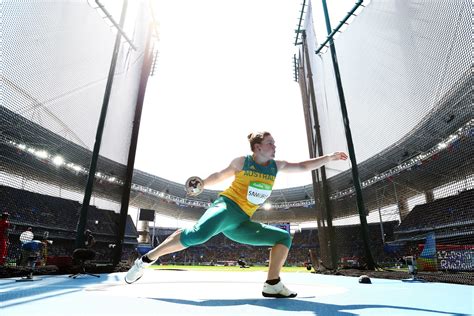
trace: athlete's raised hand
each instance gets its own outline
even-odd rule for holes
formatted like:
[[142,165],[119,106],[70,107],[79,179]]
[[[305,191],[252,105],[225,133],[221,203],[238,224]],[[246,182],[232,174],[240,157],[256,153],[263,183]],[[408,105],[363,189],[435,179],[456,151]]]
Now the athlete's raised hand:
[[339,160],[347,160],[348,156],[345,152],[334,152],[329,155],[329,158],[334,161]]

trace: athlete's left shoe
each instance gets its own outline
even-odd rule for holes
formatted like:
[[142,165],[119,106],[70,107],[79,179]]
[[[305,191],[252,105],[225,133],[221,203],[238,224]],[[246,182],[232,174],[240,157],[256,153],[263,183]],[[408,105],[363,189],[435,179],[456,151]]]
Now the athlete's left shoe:
[[147,263],[143,262],[141,257],[137,259],[136,259],[134,263],[127,273],[124,279],[126,283],[130,284],[135,282],[139,280],[143,275],[145,271],[145,268],[151,265],[153,263]]
[[293,298],[297,296],[297,293],[290,290],[280,281],[277,284],[273,285],[271,285],[265,282],[263,287],[262,294],[264,297],[283,298]]

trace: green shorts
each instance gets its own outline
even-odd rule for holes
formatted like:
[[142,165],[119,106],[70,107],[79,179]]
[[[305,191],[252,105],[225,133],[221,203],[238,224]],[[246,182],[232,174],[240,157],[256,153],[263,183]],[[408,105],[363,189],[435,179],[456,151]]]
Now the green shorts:
[[217,234],[222,233],[228,238],[237,242],[257,246],[273,246],[277,244],[282,244],[289,248],[291,247],[291,237],[289,233],[282,229],[272,226],[251,221],[249,216],[232,200],[221,195],[217,200],[215,200],[209,208],[192,228],[183,230],[180,237],[180,242],[186,247],[202,244]]

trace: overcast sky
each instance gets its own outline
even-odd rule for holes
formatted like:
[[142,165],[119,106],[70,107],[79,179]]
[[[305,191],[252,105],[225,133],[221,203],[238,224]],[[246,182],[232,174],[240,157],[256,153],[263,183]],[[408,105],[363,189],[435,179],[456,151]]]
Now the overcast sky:
[[[205,177],[226,167],[233,158],[249,154],[250,150],[246,137],[251,131],[270,130],[276,141],[276,158],[295,162],[309,157],[299,85],[293,80],[293,55],[298,50],[293,44],[302,1],[286,0],[246,0],[234,1],[212,0],[184,0],[180,1],[160,0],[155,2],[155,14],[160,26],[159,56],[156,69],[156,75],[149,80],[141,124],[135,168],[182,184],[191,175]],[[310,173],[300,174],[279,174],[274,188],[292,187],[311,183]],[[340,0],[346,10],[352,6],[355,1]],[[212,188],[223,189],[231,182],[227,181]]]

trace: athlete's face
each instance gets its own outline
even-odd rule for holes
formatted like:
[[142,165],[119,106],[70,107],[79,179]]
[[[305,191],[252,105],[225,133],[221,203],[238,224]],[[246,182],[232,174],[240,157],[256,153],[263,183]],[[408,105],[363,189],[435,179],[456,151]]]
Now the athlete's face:
[[276,150],[275,142],[272,136],[268,135],[264,137],[263,141],[259,144],[257,146],[258,153],[262,156],[267,159],[271,159],[275,158],[275,154]]

